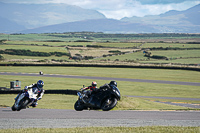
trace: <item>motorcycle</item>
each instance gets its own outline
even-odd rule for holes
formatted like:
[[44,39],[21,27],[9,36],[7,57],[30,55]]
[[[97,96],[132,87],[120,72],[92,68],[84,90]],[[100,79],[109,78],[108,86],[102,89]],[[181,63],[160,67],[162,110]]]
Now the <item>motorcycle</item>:
[[38,95],[37,92],[38,90],[34,88],[35,89],[31,88],[33,89],[26,90],[22,90],[22,92],[18,94],[17,99],[16,97],[15,102],[13,106],[11,107],[12,111],[17,111],[15,110],[20,111],[22,109],[26,109],[28,107],[32,104],[33,104],[35,98],[36,100]]
[[[80,111],[90,109],[97,110],[102,109],[104,111],[108,111],[112,109],[117,105],[117,101],[120,100],[120,92],[118,88],[115,86],[113,85],[109,87],[111,88],[98,89],[98,91],[94,94],[91,95],[91,99],[87,97],[86,92],[86,90],[78,92],[77,95],[78,95],[78,99],[74,105],[74,109],[77,111]],[[89,100],[91,101],[88,101]]]

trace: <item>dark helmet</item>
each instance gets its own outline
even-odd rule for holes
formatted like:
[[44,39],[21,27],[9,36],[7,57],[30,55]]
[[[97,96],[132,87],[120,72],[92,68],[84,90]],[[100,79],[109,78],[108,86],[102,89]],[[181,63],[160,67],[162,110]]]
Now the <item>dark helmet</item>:
[[40,79],[37,83],[37,87],[40,88],[42,88],[44,86],[44,82],[41,80]]
[[96,87],[97,85],[97,84],[94,80],[92,83],[92,87]]
[[115,81],[111,81],[109,85],[113,85],[117,87],[117,82]]

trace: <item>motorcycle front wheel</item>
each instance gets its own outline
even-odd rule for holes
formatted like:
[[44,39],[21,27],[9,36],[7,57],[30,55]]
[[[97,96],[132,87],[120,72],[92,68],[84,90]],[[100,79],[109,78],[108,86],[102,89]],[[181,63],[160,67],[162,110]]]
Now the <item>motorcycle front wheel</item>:
[[105,100],[104,101],[101,107],[102,110],[104,111],[108,111],[112,109],[116,106],[117,102],[117,99],[113,97],[109,98],[108,98]]
[[21,111],[19,110],[26,108],[27,104],[28,106],[29,100],[24,98],[19,102],[19,106],[17,110],[17,111]]
[[11,111],[16,111],[17,110],[14,104],[11,108],[13,110]]
[[84,105],[80,103],[80,101],[78,99],[74,105],[74,109],[77,111],[82,111],[84,109]]

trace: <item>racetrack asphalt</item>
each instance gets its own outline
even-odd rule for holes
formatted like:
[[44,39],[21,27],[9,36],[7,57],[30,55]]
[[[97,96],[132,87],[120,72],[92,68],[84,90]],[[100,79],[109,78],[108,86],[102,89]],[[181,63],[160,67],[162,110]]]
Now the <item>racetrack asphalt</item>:
[[0,129],[17,128],[60,128],[83,127],[117,127],[121,126],[130,127],[153,126],[191,126],[200,127],[200,111],[132,111],[128,110],[124,111],[91,111],[87,110],[83,111],[68,110],[62,109],[44,109],[32,108],[24,109],[20,111],[12,111],[11,108],[0,108]]

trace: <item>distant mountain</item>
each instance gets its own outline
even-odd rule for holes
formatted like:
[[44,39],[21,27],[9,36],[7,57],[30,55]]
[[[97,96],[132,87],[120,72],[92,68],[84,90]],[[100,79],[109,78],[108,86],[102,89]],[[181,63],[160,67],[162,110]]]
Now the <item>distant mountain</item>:
[[142,24],[136,23],[123,22],[118,20],[112,19],[91,19],[93,20],[88,20],[73,22],[66,23],[54,25],[46,26],[38,28],[21,31],[21,33],[53,33],[58,32],[56,33],[71,32],[89,31],[96,32],[115,33],[146,33],[153,32],[155,33],[160,31],[156,29],[151,26]]
[[143,17],[135,17],[135,16],[128,18],[127,17],[120,20],[108,19],[102,14],[97,11],[93,10],[89,10],[80,8],[80,7],[63,4],[15,4],[1,3],[0,1],[0,33],[53,33],[74,32],[89,31],[94,32],[117,33],[200,33],[200,4],[193,7],[184,11],[178,11],[172,10],[160,15],[151,15]]
[[2,17],[0,17],[0,24],[1,22],[0,27],[0,33],[4,33],[17,32],[21,30],[25,30],[26,28],[25,27],[14,22]]
[[[27,28],[34,28],[49,25],[64,23],[68,22],[79,21],[87,19],[100,19],[105,18],[105,16],[97,11],[95,10],[90,10],[81,8],[77,6],[75,6],[64,4],[24,4],[4,3],[0,2],[0,17],[2,17],[14,22]],[[0,22],[1,26],[3,22]]]
[[142,23],[148,25],[153,25],[158,26],[162,33],[162,31],[171,32],[169,31],[176,32],[191,32],[193,33],[200,32],[200,27],[199,29],[200,23],[200,4],[184,11],[178,11],[172,10],[165,13],[164,14],[147,16],[141,17],[133,17],[135,16],[128,18],[122,18],[121,21],[127,22],[138,23]]
[[200,4],[198,5],[197,5],[185,11],[184,10],[185,18],[183,18],[183,20],[187,20],[188,21],[192,24],[196,25],[200,25]]

